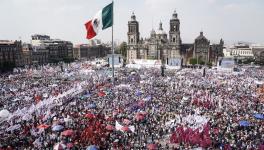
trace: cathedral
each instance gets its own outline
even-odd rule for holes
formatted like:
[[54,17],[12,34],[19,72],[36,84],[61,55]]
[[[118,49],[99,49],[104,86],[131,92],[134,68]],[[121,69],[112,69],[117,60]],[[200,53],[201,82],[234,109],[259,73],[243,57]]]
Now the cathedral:
[[195,40],[193,44],[183,44],[181,39],[180,32],[180,21],[177,14],[175,10],[169,22],[170,28],[168,33],[164,30],[161,21],[159,24],[159,28],[155,31],[153,28],[150,33],[150,37],[144,39],[140,37],[139,27],[139,23],[136,19],[135,13],[132,14],[131,19],[128,23],[128,32],[127,34],[128,38],[128,42],[127,59],[128,63],[132,63],[136,59],[146,59],[161,60],[165,64],[170,65],[189,64],[191,59],[195,59],[199,62],[208,63],[214,63],[217,59],[223,55],[223,40],[221,39],[219,44],[210,45],[210,41],[206,39],[202,31],[200,34]]

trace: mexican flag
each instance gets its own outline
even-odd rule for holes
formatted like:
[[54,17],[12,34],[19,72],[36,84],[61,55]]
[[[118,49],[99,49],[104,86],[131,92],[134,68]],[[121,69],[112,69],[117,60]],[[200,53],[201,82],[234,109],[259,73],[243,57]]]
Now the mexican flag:
[[107,28],[112,26],[113,24],[113,1],[112,3],[108,5],[101,10],[96,14],[92,20],[88,21],[85,25],[87,32],[87,39],[91,39],[97,35],[99,31],[99,30],[103,30]]

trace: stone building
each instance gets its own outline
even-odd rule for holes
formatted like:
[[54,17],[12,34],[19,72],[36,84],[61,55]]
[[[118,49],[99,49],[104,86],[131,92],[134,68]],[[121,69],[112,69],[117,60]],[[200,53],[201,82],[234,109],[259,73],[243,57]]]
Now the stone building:
[[224,41],[221,39],[219,43],[220,44],[214,44],[210,45],[210,54],[209,59],[210,57],[210,62],[217,63],[219,58],[222,57],[224,57],[223,48],[224,50]]
[[169,36],[163,28],[162,24],[160,21],[158,30],[156,32],[153,28],[150,33],[150,37],[144,40],[143,39],[142,37],[140,40],[139,25],[139,24],[134,13],[132,14],[131,19],[128,23],[128,45],[127,60],[130,61],[134,59],[156,59],[166,61],[170,58],[180,58],[180,48],[181,44],[180,29],[180,22],[178,18],[178,16],[176,12],[174,12],[170,21],[170,27]]
[[23,66],[22,51],[22,45],[21,41],[16,41],[0,40],[0,68],[7,67],[16,67]]
[[36,35],[32,35],[31,44],[33,48],[32,59],[34,63],[42,64],[49,63],[55,63],[61,61],[68,61],[73,59],[73,45],[71,42],[57,39],[51,39],[50,36],[46,35],[34,34]]
[[256,62],[264,65],[264,45],[253,45],[251,46],[252,50],[253,54],[254,54],[255,60]]
[[195,40],[194,45],[194,49],[193,53],[194,58],[196,58],[199,63],[199,59],[200,60],[206,63],[209,62],[210,58],[209,51],[210,53],[210,42],[203,34],[203,32],[200,32],[200,34]]
[[83,45],[80,45],[76,48],[79,48],[80,54],[80,59],[84,59],[97,58],[105,57],[106,55],[110,53],[111,49],[112,48],[103,45],[91,46],[90,46],[86,44],[81,44]]
[[53,40],[52,42],[48,44],[49,45],[45,48],[47,48],[49,52],[49,62],[55,62],[64,61],[66,59],[73,59],[73,44],[71,42],[59,40]]
[[32,64],[37,64],[42,65],[40,64],[45,64],[49,63],[49,50],[44,47],[34,47],[33,51],[32,52]]
[[250,60],[251,61],[255,61],[256,64],[264,64],[264,45],[258,44],[252,44],[240,42],[228,47],[227,47],[223,50],[225,50],[225,57],[232,57],[236,59],[237,61],[239,60],[243,62],[244,61]]
[[22,51],[23,65],[31,65],[32,63],[32,48],[31,44],[29,44],[23,43],[22,47]]
[[75,60],[79,60],[81,58],[80,55],[80,45],[75,45],[73,48],[73,57]]
[[[228,54],[229,57],[233,57],[237,62],[241,62],[249,60],[252,60],[253,62],[255,55],[254,57],[253,49],[250,45],[246,43],[240,43],[242,42],[238,43],[237,43],[231,46],[226,48],[225,51],[226,53],[224,54]],[[227,58],[227,55],[226,56]]]
[[188,44],[182,43],[181,37],[180,26],[180,21],[177,14],[175,10],[169,22],[169,30],[168,34],[163,28],[161,21],[157,30],[152,29],[150,33],[150,37],[144,39],[140,37],[139,27],[139,23],[136,19],[135,13],[132,14],[131,19],[128,23],[128,34],[127,32],[128,42],[127,59],[129,63],[135,62],[132,60],[139,59],[151,59],[162,60],[163,63],[170,64],[171,61],[179,60],[183,60],[183,64],[188,64],[191,58],[196,58],[200,60],[205,63],[216,61],[218,57],[223,56],[223,40],[221,40],[219,44],[210,45],[210,41],[203,35],[202,31],[199,36],[195,39],[194,43]]

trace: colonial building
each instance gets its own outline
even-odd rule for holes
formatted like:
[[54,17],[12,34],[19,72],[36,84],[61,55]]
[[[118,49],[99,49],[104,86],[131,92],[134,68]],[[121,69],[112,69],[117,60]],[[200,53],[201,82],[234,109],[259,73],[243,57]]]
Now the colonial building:
[[253,55],[254,53],[255,61],[258,63],[264,64],[264,45],[253,45],[251,47],[252,49]]
[[91,46],[86,44],[83,44],[76,46],[74,50],[77,56],[77,53],[79,53],[77,57],[81,58],[79,59],[84,59],[97,58],[104,57],[108,54],[110,53],[111,48],[104,45]]
[[22,51],[23,65],[31,65],[32,63],[32,48],[31,44],[27,44],[25,42],[22,46]]
[[44,47],[34,47],[33,51],[32,52],[32,64],[38,64],[42,65],[40,64],[45,64],[49,63],[49,50]]
[[220,57],[224,57],[223,48],[224,50],[224,41],[221,39],[219,43],[220,44],[214,44],[210,45],[210,55],[209,59],[210,57],[210,62],[214,62],[217,63],[217,62]]
[[2,70],[6,67],[12,67],[10,68],[17,66],[23,66],[22,51],[22,45],[21,41],[14,41],[0,40],[0,70]]
[[37,34],[33,35],[32,34],[31,44],[33,49],[32,58],[33,56],[32,60],[36,63],[41,64],[51,62],[51,63],[55,63],[61,61],[67,61],[73,59],[73,45],[71,42],[57,39],[51,39],[50,36],[46,35],[42,35]]
[[210,48],[210,42],[203,34],[203,32],[200,32],[200,34],[195,40],[194,45],[194,49],[193,54],[194,52],[193,56],[197,59],[198,63],[200,59],[201,60],[205,62],[209,62],[209,60],[210,54],[209,56]]
[[54,40],[46,47],[49,51],[49,62],[55,62],[64,61],[66,59],[73,59],[73,44],[71,42],[59,40]]
[[250,60],[252,61],[255,60],[255,63],[258,64],[264,64],[264,45],[257,44],[253,44],[251,45],[247,43],[245,43],[239,42],[241,43],[237,43],[229,47],[227,47],[224,49],[225,55],[223,56],[228,57],[232,57],[238,61],[239,60],[243,62],[243,61]]
[[167,61],[170,58],[180,58],[180,48],[181,44],[180,29],[180,22],[179,20],[176,12],[174,12],[170,21],[170,27],[169,36],[163,28],[162,23],[160,22],[158,30],[156,32],[153,28],[150,34],[150,38],[148,38],[144,40],[141,38],[140,40],[139,25],[139,24],[134,13],[133,13],[131,17],[131,21],[128,22],[128,47],[127,58],[129,61],[135,59],[155,59]]
[[[237,60],[241,60],[252,59],[253,61],[254,57],[253,49],[249,44],[243,43],[238,43],[236,44],[235,44],[229,47],[227,47],[225,51],[228,52],[229,52],[229,56],[235,58]],[[226,56],[227,58],[227,55]]]
[[80,55],[81,57],[80,52],[80,46],[82,45],[75,45],[73,48],[73,57],[75,60],[79,60],[81,58]]
[[210,41],[204,36],[202,31],[200,34],[195,40],[193,44],[186,44],[182,43],[180,29],[180,21],[177,14],[175,10],[169,22],[169,30],[168,34],[163,28],[161,21],[158,29],[156,32],[153,28],[150,33],[150,37],[143,40],[143,38],[140,38],[139,23],[136,19],[135,13],[132,14],[131,19],[128,23],[128,34],[127,32],[128,40],[128,44],[127,59],[130,64],[133,60],[138,59],[153,59],[160,60],[164,63],[170,64],[171,61],[176,60],[183,60],[184,64],[188,64],[191,58],[196,58],[201,60],[205,63],[216,61],[219,56],[223,55],[223,40],[221,40],[219,44],[210,45]]

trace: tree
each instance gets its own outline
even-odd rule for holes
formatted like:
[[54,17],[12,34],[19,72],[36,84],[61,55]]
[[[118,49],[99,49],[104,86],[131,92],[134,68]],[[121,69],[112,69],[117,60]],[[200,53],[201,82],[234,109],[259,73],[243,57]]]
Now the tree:
[[[196,58],[192,58],[192,60],[191,58],[189,63],[192,65],[193,65],[197,64],[197,59]],[[205,62],[199,59],[198,62],[198,64],[202,65],[206,64],[205,63]]]
[[191,58],[189,63],[192,65],[198,64],[197,63],[197,59],[196,58],[192,58],[192,60]]
[[124,58],[126,58],[127,54],[127,43],[125,42],[123,42],[120,44],[119,51],[123,57]]

